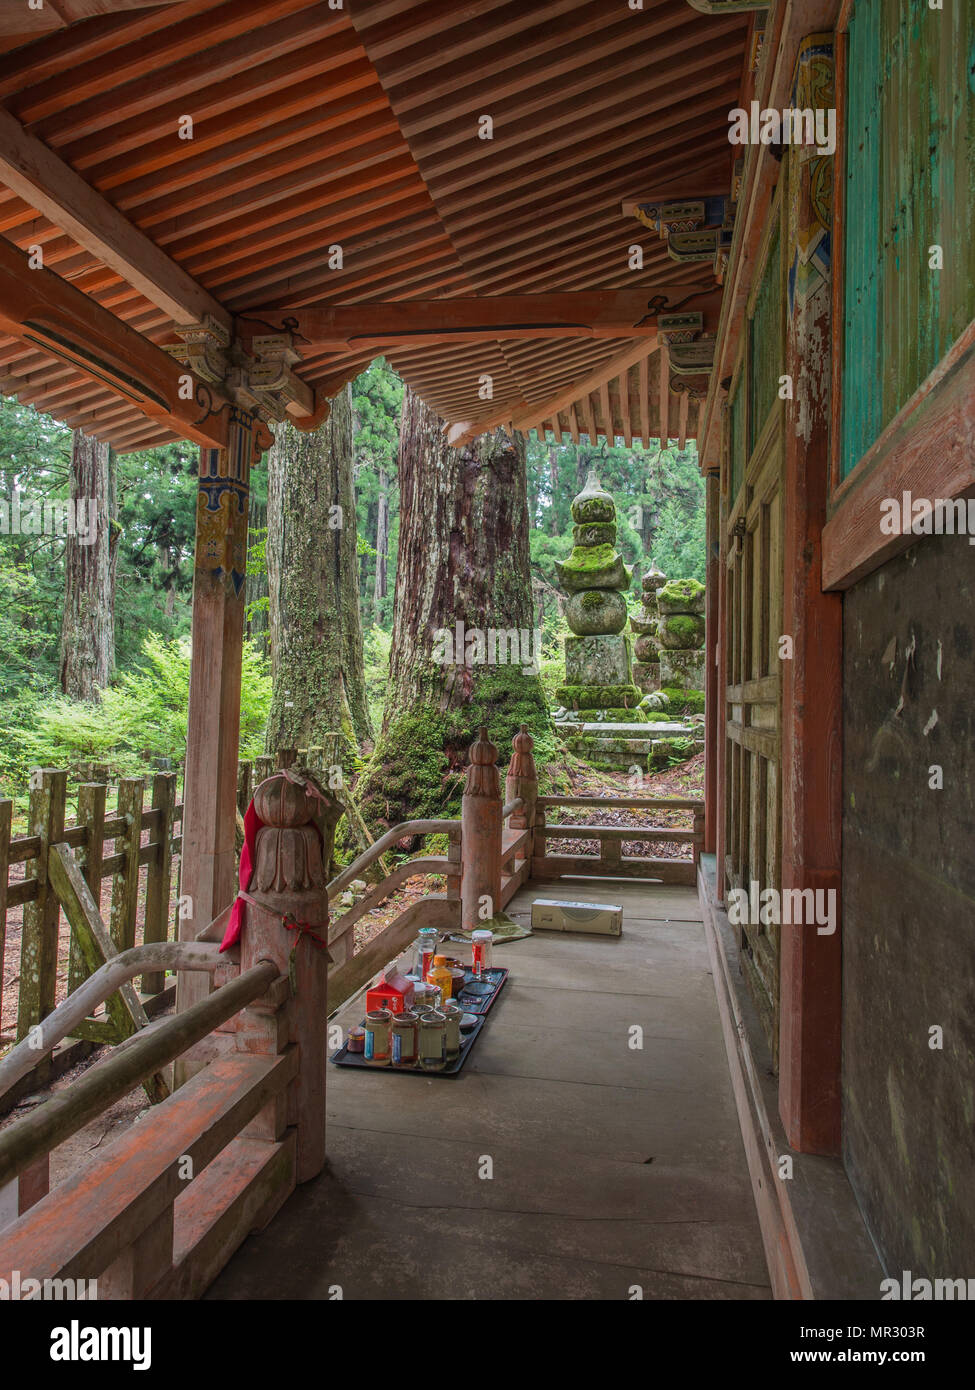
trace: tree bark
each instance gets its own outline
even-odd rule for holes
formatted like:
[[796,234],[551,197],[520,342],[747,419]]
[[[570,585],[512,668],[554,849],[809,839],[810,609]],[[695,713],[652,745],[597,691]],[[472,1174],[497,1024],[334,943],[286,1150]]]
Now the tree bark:
[[[389,686],[382,733],[360,793],[367,818],[388,824],[415,815],[430,815],[447,808],[460,793],[458,773],[480,725],[486,723],[505,763],[519,725],[526,722],[539,739],[551,735],[550,721],[538,674],[523,670],[537,654],[529,562],[529,527],[524,436],[498,430],[461,449],[448,448],[442,420],[408,389],[404,400],[399,457],[399,536]],[[455,637],[458,622],[467,633],[517,630],[530,640],[533,653],[519,652],[527,661],[467,659],[467,646],[444,657],[444,633]]]
[[381,602],[386,598],[387,592],[389,533],[388,486],[387,474],[384,469],[379,469],[379,489],[377,515],[376,556],[374,598],[374,619],[378,624],[381,614]]
[[267,557],[273,690],[266,742],[267,752],[327,744],[327,734],[342,733],[347,751],[357,753],[360,742],[372,736],[365,695],[359,602],[355,499],[353,491],[351,393],[347,386],[334,400],[329,420],[313,433],[302,433],[288,423],[278,427],[268,463]]
[[60,645],[60,683],[63,693],[73,700],[94,701],[97,691],[108,686],[114,664],[114,601],[118,535],[116,519],[115,462],[109,446],[76,430],[73,435],[71,469],[71,506],[75,519],[74,534],[68,533],[65,548],[65,596]]

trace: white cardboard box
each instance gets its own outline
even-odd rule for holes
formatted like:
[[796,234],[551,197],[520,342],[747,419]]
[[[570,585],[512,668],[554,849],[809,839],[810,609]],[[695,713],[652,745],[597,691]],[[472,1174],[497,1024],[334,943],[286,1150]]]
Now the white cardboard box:
[[622,905],[572,901],[537,899],[532,903],[531,922],[532,929],[588,933],[620,936],[622,928]]

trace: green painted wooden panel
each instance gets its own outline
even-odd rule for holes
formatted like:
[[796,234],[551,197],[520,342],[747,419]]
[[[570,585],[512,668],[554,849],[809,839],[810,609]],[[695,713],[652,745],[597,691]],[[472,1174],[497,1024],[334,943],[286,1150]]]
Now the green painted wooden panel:
[[780,376],[782,372],[783,340],[781,255],[779,231],[776,227],[769,249],[749,329],[750,434],[749,451],[753,450],[777,396]]
[[[946,0],[943,9],[929,9],[928,0],[855,0],[850,23],[847,71],[842,434],[842,476],[846,476],[975,315],[975,0]],[[929,247],[942,246],[944,263],[941,271],[929,267]]]
[[731,488],[730,495],[732,504],[739,494],[744,476],[746,448],[745,429],[745,404],[744,375],[740,375],[737,385],[735,395],[730,407],[731,411],[730,445],[731,453]]

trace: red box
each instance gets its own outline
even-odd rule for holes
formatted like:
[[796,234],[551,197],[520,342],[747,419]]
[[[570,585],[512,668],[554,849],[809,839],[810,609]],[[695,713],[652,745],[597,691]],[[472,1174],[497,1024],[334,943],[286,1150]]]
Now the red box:
[[401,973],[392,970],[385,972],[376,985],[367,991],[366,1000],[367,1011],[385,1008],[396,1014],[404,1011],[412,1007],[414,996],[414,982]]

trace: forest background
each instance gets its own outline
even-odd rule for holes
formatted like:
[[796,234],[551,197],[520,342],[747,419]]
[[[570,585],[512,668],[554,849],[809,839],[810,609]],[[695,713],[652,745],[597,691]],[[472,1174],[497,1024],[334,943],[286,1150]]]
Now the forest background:
[[[198,457],[193,445],[181,443],[109,458],[111,593],[107,598],[107,675],[89,699],[72,699],[71,671],[91,654],[71,650],[75,637],[65,618],[65,592],[71,582],[63,535],[0,533],[0,792],[22,809],[32,766],[62,766],[81,778],[102,767],[109,776],[142,774],[157,765],[179,766],[185,750]],[[571,504],[592,465],[617,502],[619,549],[627,563],[646,569],[652,560],[670,577],[705,578],[704,488],[694,447],[613,447],[540,440],[534,432],[525,439],[532,598],[543,641],[542,683],[549,698],[562,677],[561,639],[566,633],[554,565],[572,549]],[[388,681],[400,514],[398,474],[403,383],[380,357],[352,385],[352,451],[356,522],[357,580],[366,692],[372,729],[381,728]],[[0,398],[0,498],[44,502],[65,501],[71,494],[72,431],[14,400]],[[241,757],[263,754],[272,698],[267,554],[267,460],[252,473]],[[638,588],[635,583],[628,600],[635,608]]]

